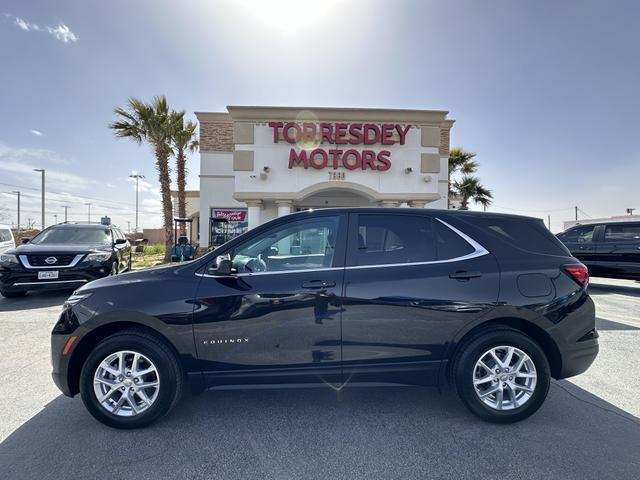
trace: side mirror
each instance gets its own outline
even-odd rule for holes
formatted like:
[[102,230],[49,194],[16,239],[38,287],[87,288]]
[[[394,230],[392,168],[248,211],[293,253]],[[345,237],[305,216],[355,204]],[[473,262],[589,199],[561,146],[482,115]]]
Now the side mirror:
[[20,239],[21,243],[21,244],[25,244],[29,242],[32,239],[29,237],[23,237]]
[[122,245],[127,243],[127,240],[125,239],[119,238],[115,240],[114,245]]
[[232,263],[229,257],[224,256],[220,256],[216,258],[216,267],[213,271],[214,275],[226,276],[231,275],[232,271]]

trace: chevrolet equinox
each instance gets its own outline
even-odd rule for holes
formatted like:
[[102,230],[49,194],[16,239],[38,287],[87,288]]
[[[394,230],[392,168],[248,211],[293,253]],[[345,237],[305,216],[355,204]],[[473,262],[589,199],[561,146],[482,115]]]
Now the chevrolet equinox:
[[502,214],[411,209],[344,208],[299,212],[261,225],[194,261],[159,267],[96,280],[77,289],[67,301],[52,334],[53,379],[65,396],[80,394],[87,409],[97,420],[116,428],[138,428],[159,419],[176,404],[186,383],[192,391],[290,384],[354,384],[453,385],[463,403],[479,418],[500,423],[520,421],[538,410],[547,395],[551,378],[561,379],[582,373],[591,365],[598,351],[594,304],[587,293],[588,271],[537,219]]

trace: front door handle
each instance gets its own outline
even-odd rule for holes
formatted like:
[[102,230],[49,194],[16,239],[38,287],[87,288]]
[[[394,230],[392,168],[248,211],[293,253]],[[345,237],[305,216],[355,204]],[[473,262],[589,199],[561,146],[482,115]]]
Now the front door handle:
[[473,278],[481,277],[483,275],[479,272],[473,271],[457,271],[450,274],[449,275],[450,278],[453,279],[461,280],[465,280]]
[[317,289],[335,287],[335,282],[331,281],[313,280],[311,281],[307,281],[302,284],[302,288],[311,289]]

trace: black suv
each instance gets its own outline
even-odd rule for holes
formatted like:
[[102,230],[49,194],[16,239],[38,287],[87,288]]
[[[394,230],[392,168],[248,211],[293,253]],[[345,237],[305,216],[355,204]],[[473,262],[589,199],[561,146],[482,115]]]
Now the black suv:
[[45,229],[32,239],[23,239],[24,245],[3,252],[0,256],[0,295],[7,297],[23,296],[31,290],[74,289],[93,280],[130,269],[131,263],[131,246],[122,232],[117,227],[94,224],[75,224],[68,223],[54,225]]
[[335,384],[370,383],[436,385],[452,382],[463,401],[474,414],[491,421],[512,422],[526,418],[539,408],[547,394],[551,378],[565,378],[586,371],[598,353],[594,305],[587,292],[588,270],[535,218],[483,213],[396,208],[392,209],[330,209],[296,213],[259,226],[194,261],[102,279],[81,287],[69,298],[52,333],[53,380],[66,396],[79,393],[91,414],[112,427],[131,428],[147,425],[169,411],[177,403],[185,378],[194,390],[289,384]]
[[611,278],[630,279],[640,280],[640,222],[628,222],[599,223],[575,226],[558,235],[559,239],[565,244],[572,254],[588,267],[591,275]]

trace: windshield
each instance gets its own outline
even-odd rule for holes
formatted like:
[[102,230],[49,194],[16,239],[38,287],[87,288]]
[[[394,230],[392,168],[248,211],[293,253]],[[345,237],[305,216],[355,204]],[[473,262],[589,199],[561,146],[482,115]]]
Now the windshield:
[[109,245],[113,242],[109,229],[99,228],[74,228],[66,227],[64,228],[51,228],[37,235],[31,242],[33,244],[81,244],[104,245]]

